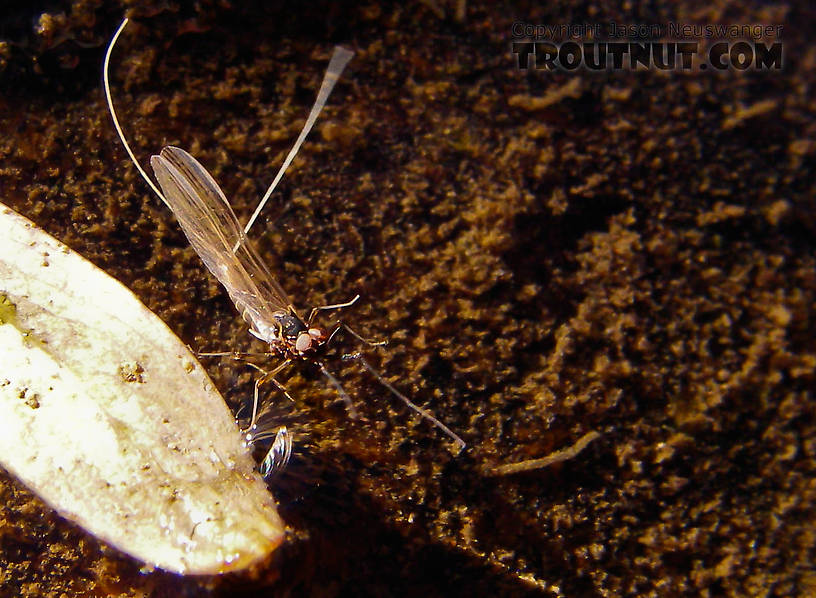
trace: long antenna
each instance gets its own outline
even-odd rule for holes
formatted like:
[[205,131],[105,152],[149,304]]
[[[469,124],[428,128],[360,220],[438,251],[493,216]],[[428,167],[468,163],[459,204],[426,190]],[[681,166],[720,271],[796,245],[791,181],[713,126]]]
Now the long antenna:
[[[345,67],[353,56],[353,52],[336,45],[316,99],[305,124],[299,136],[263,197],[245,227],[244,232],[247,234],[289,166],[295,157],[327,101],[329,96]],[[236,244],[235,250],[243,239]]]
[[104,88],[108,107],[116,131],[129,157],[142,177],[157,196],[167,205],[167,202],[164,196],[155,184],[149,177],[136,158],[126,139],[117,117],[114,107],[110,89],[109,74],[109,65],[112,51],[120,35],[126,26],[129,20],[125,17],[108,45],[105,55],[103,69],[103,74]]

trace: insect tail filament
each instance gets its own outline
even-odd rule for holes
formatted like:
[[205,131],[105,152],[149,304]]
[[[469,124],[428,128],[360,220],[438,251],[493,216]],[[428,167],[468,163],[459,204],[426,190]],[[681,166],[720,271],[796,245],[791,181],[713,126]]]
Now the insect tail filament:
[[107,48],[105,55],[103,67],[103,76],[105,95],[110,114],[116,131],[130,159],[133,163],[139,173],[148,185],[165,204],[168,203],[164,196],[142,167],[137,159],[128,142],[121,127],[114,108],[110,87],[109,74],[109,65],[112,52],[115,45],[120,35],[129,21],[126,17],[119,26]]
[[[244,228],[244,233],[247,234],[287,169],[293,160],[326,103],[331,92],[345,67],[354,55],[352,51],[336,46],[315,101],[305,124],[298,138],[283,163],[271,184]],[[243,240],[243,237],[236,245],[234,251]]]

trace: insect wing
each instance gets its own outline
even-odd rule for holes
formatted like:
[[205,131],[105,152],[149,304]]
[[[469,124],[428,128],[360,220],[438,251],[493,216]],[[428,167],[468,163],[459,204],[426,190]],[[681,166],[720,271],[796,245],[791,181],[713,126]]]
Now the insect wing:
[[289,310],[291,301],[247,239],[231,207],[215,181],[198,161],[182,149],[170,146],[151,158],[151,163],[168,205],[175,215],[190,243],[207,267],[224,286],[244,319],[257,330],[262,330],[265,323],[272,321],[272,313]]

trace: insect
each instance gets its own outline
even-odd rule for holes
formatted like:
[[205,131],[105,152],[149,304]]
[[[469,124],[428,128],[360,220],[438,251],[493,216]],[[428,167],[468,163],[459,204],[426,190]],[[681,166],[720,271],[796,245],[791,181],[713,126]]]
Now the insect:
[[[142,168],[129,146],[116,116],[110,91],[108,74],[110,53],[127,22],[125,18],[113,38],[107,52],[104,70],[106,96],[110,113],[121,141],[140,174],[151,188],[173,212],[192,246],[210,271],[226,289],[237,309],[249,326],[250,333],[268,344],[272,352],[282,356],[283,362],[256,381],[251,428],[254,424],[257,411],[259,385],[267,379],[288,396],[285,388],[274,376],[296,359],[314,362],[354,413],[352,402],[339,382],[327,369],[318,356],[339,330],[346,330],[361,340],[349,327],[339,322],[329,331],[312,323],[319,311],[347,308],[358,299],[359,295],[345,303],[314,308],[305,320],[298,314],[286,293],[274,277],[247,237],[247,233],[298,151],[315,122],[338,78],[353,55],[351,51],[338,47],[334,51],[316,99],[301,133],[246,226],[242,229],[236,216],[219,186],[202,165],[183,149],[168,145],[150,159],[161,192]],[[416,405],[383,378],[358,352],[344,357],[357,361],[394,395],[449,436],[461,450],[465,445],[463,440],[429,412]],[[289,454],[277,447],[276,454]]]
[[267,556],[282,541],[284,527],[269,491],[257,471],[230,410],[190,350],[165,324],[120,283],[8,207],[0,206],[0,463],[55,510],[103,540],[149,565],[183,574],[212,574],[241,569]]

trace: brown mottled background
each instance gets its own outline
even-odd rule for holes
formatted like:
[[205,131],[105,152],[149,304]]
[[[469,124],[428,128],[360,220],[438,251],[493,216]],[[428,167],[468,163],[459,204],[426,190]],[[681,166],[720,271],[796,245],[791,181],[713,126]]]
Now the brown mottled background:
[[[289,383],[298,403],[280,414],[297,432],[297,455],[275,490],[292,534],[270,563],[248,575],[198,580],[138,571],[140,565],[62,520],[7,475],[0,482],[0,596],[715,596],[814,596],[816,429],[814,418],[816,279],[814,190],[816,49],[813,44],[815,12],[806,2],[501,3],[427,0],[405,4],[311,2],[301,9],[281,2],[202,0],[194,6],[167,1],[33,0],[0,7],[0,198],[130,287],[190,345],[199,350],[259,349],[223,292],[192,251],[167,209],[147,190],[118,144],[102,99],[101,68],[104,46],[125,12],[135,18],[113,56],[113,91],[126,132],[143,164],[166,143],[186,147],[220,182],[242,220],[247,218],[305,120],[334,43],[358,52],[252,237],[301,307],[363,297],[344,317],[365,335],[390,338],[390,347],[369,353],[386,375],[465,438],[469,449],[456,458],[446,437],[407,411],[353,365],[335,364],[365,419],[353,423],[312,368],[293,368]],[[782,23],[785,67],[782,72],[521,72],[511,51],[511,24],[518,20],[534,23]],[[593,430],[603,435],[573,460],[531,473],[488,478],[490,467],[548,455]],[[251,394],[253,371],[239,362],[209,360],[208,369],[233,408]]]

